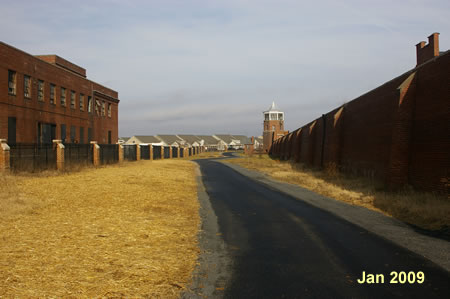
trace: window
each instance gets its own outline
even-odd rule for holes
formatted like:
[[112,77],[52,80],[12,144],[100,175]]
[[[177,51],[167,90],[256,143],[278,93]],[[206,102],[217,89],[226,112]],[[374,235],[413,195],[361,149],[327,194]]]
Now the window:
[[24,75],[24,97],[27,98],[31,98],[31,77],[27,75]]
[[8,70],[8,93],[12,95],[16,95],[16,72],[11,70]]
[[111,112],[112,106],[109,102],[108,104],[108,117],[111,117]]
[[74,109],[75,109],[76,95],[75,91],[71,91],[71,108]]
[[80,94],[79,105],[80,111],[84,111],[84,95],[82,94]]
[[272,130],[275,131],[275,126],[272,126]]
[[66,126],[65,124],[61,124],[61,139],[64,144],[66,137]]
[[104,116],[106,115],[106,110],[105,112],[106,106],[105,108],[105,103],[106,102],[102,101],[101,110],[101,115]]
[[38,101],[44,101],[44,81],[40,80],[38,80]]
[[82,144],[84,144],[84,127],[80,127],[79,143]]
[[60,98],[61,106],[66,106],[66,89],[62,87],[61,88],[61,94]]
[[75,126],[71,126],[70,129],[70,139],[71,143],[75,143],[76,133],[76,128]]
[[100,115],[99,107],[101,106],[100,102],[97,100],[95,100],[95,111],[98,116]]
[[92,111],[92,97],[90,96],[88,96],[88,112],[91,113]]
[[55,104],[55,92],[56,86],[54,84],[50,84],[50,104]]
[[283,120],[283,114],[281,113],[278,114],[278,119],[281,120]]
[[8,136],[7,140],[8,144],[16,144],[16,127],[17,119],[14,117],[8,117]]

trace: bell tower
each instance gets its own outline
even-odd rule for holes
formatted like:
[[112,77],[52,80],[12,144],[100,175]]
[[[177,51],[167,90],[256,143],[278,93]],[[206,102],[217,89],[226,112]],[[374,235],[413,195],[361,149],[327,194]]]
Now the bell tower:
[[284,112],[281,112],[276,106],[274,101],[268,110],[263,112],[264,116],[263,140],[263,149],[267,154],[269,151],[273,141],[285,135],[286,133],[284,130]]

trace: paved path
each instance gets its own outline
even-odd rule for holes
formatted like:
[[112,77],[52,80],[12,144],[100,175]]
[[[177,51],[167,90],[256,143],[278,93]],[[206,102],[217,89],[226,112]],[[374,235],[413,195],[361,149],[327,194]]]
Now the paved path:
[[[450,273],[430,261],[367,230],[338,217],[331,213],[257,182],[214,160],[198,160],[202,174],[203,183],[218,221],[220,232],[228,253],[230,278],[224,289],[224,297],[229,298],[384,298],[400,297],[409,298],[447,298],[450,293]],[[391,283],[391,271],[411,273],[410,279],[421,270],[425,276],[425,283]],[[356,283],[364,271],[368,274],[384,274],[384,283]]]

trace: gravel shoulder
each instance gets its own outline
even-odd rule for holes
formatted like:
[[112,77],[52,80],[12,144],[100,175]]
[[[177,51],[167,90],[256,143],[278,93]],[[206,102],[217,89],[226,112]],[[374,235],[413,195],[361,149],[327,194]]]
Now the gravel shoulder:
[[225,243],[221,237],[216,215],[212,207],[207,193],[203,184],[199,166],[196,163],[197,184],[198,188],[197,190],[200,206],[201,228],[198,236],[199,240],[200,254],[198,259],[196,268],[193,275],[193,281],[186,291],[182,294],[181,298],[222,298],[227,283],[231,276],[231,261]]

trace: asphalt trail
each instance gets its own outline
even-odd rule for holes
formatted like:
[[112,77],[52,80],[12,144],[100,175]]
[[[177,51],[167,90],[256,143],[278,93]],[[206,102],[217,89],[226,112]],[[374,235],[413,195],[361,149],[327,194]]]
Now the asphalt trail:
[[[224,297],[229,298],[417,298],[450,298],[450,274],[428,260],[372,233],[325,211],[281,193],[240,174],[227,166],[212,160],[197,160],[202,173],[203,182],[218,220],[221,235],[226,245],[232,265],[231,278],[224,289]],[[425,275],[425,282],[421,284],[415,283],[391,284],[391,271],[417,272],[422,271]],[[363,272],[384,275],[384,283],[362,284],[357,283]]]

